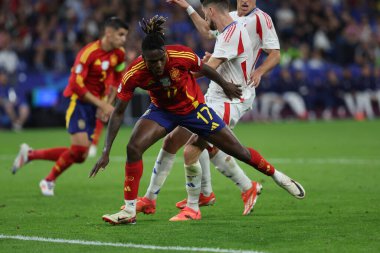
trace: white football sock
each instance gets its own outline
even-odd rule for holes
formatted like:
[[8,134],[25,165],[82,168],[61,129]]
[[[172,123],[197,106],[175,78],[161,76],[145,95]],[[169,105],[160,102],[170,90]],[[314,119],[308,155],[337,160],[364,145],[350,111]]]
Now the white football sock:
[[187,198],[187,206],[191,208],[196,211],[200,210],[199,209],[199,197],[201,190],[202,173],[202,169],[200,164],[198,160],[195,164],[189,165],[185,165],[186,183],[186,190],[188,195]]
[[150,183],[146,193],[145,196],[146,197],[152,200],[158,199],[157,198],[157,196],[172,168],[175,158],[176,155],[167,152],[161,148],[156,160],[151,177]]
[[124,210],[128,212],[128,213],[135,214],[136,214],[136,204],[137,200],[136,199],[134,200],[123,200],[125,201],[125,205]]
[[252,185],[251,181],[237,163],[235,159],[229,155],[220,150],[219,150],[213,158],[211,158],[211,161],[215,166],[219,172],[220,172],[228,178],[232,180],[240,189],[243,193],[252,187]]
[[201,154],[199,160],[202,170],[202,171],[201,192],[206,196],[211,196],[209,195],[213,192],[211,182],[210,164],[210,160],[209,155],[207,150],[205,148]]

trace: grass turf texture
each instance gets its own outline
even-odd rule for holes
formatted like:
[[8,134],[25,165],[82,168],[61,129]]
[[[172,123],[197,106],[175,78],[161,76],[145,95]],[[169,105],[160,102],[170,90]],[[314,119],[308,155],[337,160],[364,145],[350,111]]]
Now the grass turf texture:
[[[131,129],[123,128],[115,141],[111,155],[115,158],[104,172],[100,172],[95,179],[88,179],[88,174],[97,159],[89,159],[83,164],[73,166],[60,177],[55,188],[56,197],[42,197],[38,186],[39,182],[50,170],[54,163],[43,161],[34,161],[26,166],[14,176],[9,172],[20,143],[25,142],[36,148],[68,145],[68,134],[62,129],[27,130],[21,133],[0,132],[0,235],[18,235],[119,243],[129,243],[164,246],[204,247],[228,249],[240,249],[267,252],[380,252],[380,221],[379,216],[380,202],[378,181],[380,177],[380,121],[362,122],[340,121],[311,123],[295,122],[272,124],[240,124],[235,130],[236,135],[245,144],[258,150],[279,169],[303,184],[307,194],[305,200],[297,200],[280,188],[269,178],[243,164],[249,177],[262,182],[264,189],[251,216],[242,216],[243,206],[238,188],[212,167],[213,187],[217,200],[215,206],[202,208],[202,221],[172,223],[167,220],[179,212],[174,204],[185,197],[184,176],[181,152],[177,159],[175,165],[158,198],[156,215],[139,215],[135,226],[112,226],[100,220],[103,214],[116,212],[123,201],[124,153]],[[52,243],[0,239],[0,252],[153,252],[152,250],[58,244]],[[144,154],[144,172],[140,187],[140,195],[144,195],[161,141]]]

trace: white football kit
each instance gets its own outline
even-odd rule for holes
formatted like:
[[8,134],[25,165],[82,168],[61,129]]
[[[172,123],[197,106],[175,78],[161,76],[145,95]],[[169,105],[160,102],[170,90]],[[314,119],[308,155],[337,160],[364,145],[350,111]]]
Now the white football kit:
[[212,81],[211,81],[207,92],[205,96],[207,105],[208,104],[232,129],[244,113],[251,109],[252,103],[255,96],[255,89],[248,86],[250,79],[250,75],[254,62],[251,56],[252,48],[248,33],[244,26],[235,20],[234,22],[227,26],[222,32],[217,35],[214,51],[211,57],[227,59],[216,70],[223,78],[235,84],[241,85],[242,91],[242,95],[240,99],[236,98],[231,101],[225,94],[223,90],[219,85]]
[[[248,33],[248,40],[246,36],[241,37],[244,48],[245,54],[239,57],[247,57],[246,73],[241,67],[241,61],[239,66],[239,60],[237,60],[238,55],[236,50],[239,46],[240,41],[236,33],[235,40],[230,40],[228,44],[222,39],[228,35],[229,30],[231,34],[232,27],[228,27],[221,33],[214,33],[217,39],[212,57],[219,58],[225,58],[229,61],[224,62],[217,70],[226,80],[231,81],[236,84],[243,84],[243,95],[240,100],[236,98],[232,101],[227,98],[220,86],[213,82],[210,83],[210,86],[205,96],[207,104],[216,111],[216,112],[224,121],[232,129],[246,112],[252,109],[253,101],[255,97],[255,89],[247,86],[251,73],[254,69],[261,53],[262,49],[280,49],[280,45],[272,20],[269,15],[257,8],[255,8],[245,16],[241,17],[237,16],[237,11],[230,12],[231,17],[238,22],[237,27],[244,26]],[[248,77],[247,83],[242,82],[242,77]]]
[[247,30],[251,40],[252,44],[252,56],[254,60],[254,68],[257,61],[261,53],[262,49],[280,49],[280,45],[278,37],[274,26],[271,17],[266,13],[256,7],[250,12],[247,15],[240,17],[237,15],[237,11],[230,12],[230,16],[235,20],[243,24]]

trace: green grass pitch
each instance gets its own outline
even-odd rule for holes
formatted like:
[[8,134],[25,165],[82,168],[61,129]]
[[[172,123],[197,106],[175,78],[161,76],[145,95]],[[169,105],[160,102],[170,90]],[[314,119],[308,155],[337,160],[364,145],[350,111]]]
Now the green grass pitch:
[[[172,223],[167,220],[178,213],[175,203],[185,197],[182,152],[178,154],[175,165],[159,196],[156,215],[138,215],[137,225],[112,226],[100,220],[103,214],[116,212],[123,202],[123,184],[125,147],[130,135],[131,128],[122,128],[114,144],[111,162],[106,170],[99,173],[95,179],[89,179],[88,174],[97,159],[89,159],[83,164],[73,166],[60,177],[55,188],[56,197],[51,198],[43,197],[37,184],[50,170],[53,162],[35,161],[27,165],[15,175],[10,174],[11,165],[21,143],[25,142],[36,148],[68,145],[68,136],[64,129],[26,130],[20,133],[0,132],[0,237],[16,235],[47,238],[165,246],[219,248],[219,252],[229,249],[263,252],[380,252],[380,120],[364,122],[345,121],[325,122],[290,122],[271,124],[239,124],[235,130],[236,135],[245,144],[258,150],[279,169],[303,184],[306,191],[306,198],[298,201],[276,185],[271,179],[246,166],[242,166],[250,178],[260,181],[264,187],[252,215],[242,217],[243,206],[238,188],[212,167],[213,188],[217,199],[215,206],[202,208],[202,221]],[[48,242],[18,240],[2,238],[0,242],[0,252],[170,252],[166,250],[112,247],[108,246],[78,245]],[[149,181],[154,161],[160,147],[161,141],[144,153],[144,172],[140,187],[140,195],[144,194]]]

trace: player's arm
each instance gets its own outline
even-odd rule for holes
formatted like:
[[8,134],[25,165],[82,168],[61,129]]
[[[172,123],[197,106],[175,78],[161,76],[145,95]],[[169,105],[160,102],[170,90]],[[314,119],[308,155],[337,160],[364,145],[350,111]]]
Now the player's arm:
[[264,49],[264,50],[268,55],[264,62],[256,69],[252,72],[250,77],[251,83],[254,87],[258,87],[260,83],[261,79],[262,76],[266,73],[273,69],[275,66],[279,64],[280,60],[280,50],[278,49]]
[[257,20],[251,20],[257,22],[250,22],[247,25],[247,31],[252,30],[251,26],[255,27],[256,32],[258,32],[256,27],[259,22],[261,25],[261,47],[268,55],[264,62],[255,70],[250,74],[251,85],[258,87],[260,83],[262,76],[279,64],[280,60],[280,45],[279,41],[274,25],[270,16],[266,14],[261,13],[261,14],[255,16]]
[[88,91],[82,96],[82,100],[83,100],[88,103],[90,103],[96,106],[100,109],[102,110],[106,117],[109,117],[114,109],[114,107],[110,104],[105,101],[98,98]]
[[[222,58],[216,58],[211,56],[207,61],[208,62],[203,62],[206,64],[210,67],[215,70],[224,62],[228,59]],[[193,74],[195,78],[199,78],[203,76],[201,72],[195,72]]]
[[171,3],[173,3],[177,5],[183,9],[186,10],[190,17],[196,28],[203,37],[209,39],[215,39],[215,35],[211,34],[210,28],[206,21],[200,16],[186,0],[166,0],[166,2]]
[[109,161],[109,156],[114,140],[116,137],[124,118],[124,113],[129,103],[129,101],[125,101],[118,99],[117,100],[114,111],[111,115],[108,126],[103,150],[102,155],[97,162],[91,171],[89,177],[95,177],[99,170],[99,169],[104,168],[108,165]]
[[206,64],[202,64],[202,66],[200,70],[201,74],[219,84],[222,88],[227,97],[232,100],[234,98],[240,98],[242,94],[242,92],[240,88],[240,85],[238,85],[228,82],[221,76],[219,74],[216,70]]

